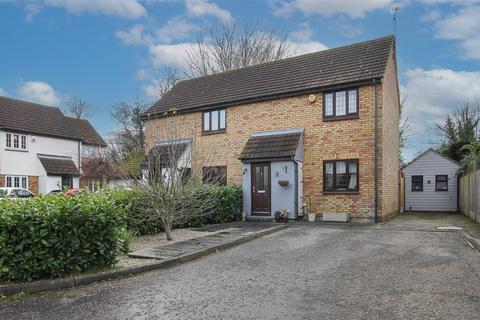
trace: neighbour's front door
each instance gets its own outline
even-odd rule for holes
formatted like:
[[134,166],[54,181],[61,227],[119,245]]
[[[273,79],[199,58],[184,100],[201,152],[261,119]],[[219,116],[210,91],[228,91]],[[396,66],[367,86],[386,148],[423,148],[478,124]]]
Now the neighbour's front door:
[[270,163],[251,163],[252,179],[252,215],[262,215],[271,216],[271,188],[270,167]]
[[62,176],[62,184],[61,188],[67,187],[68,188],[72,188],[73,186],[73,178],[70,176]]

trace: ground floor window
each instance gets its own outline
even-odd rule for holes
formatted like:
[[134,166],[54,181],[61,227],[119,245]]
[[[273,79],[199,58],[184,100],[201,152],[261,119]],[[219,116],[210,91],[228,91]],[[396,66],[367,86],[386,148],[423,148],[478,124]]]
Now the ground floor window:
[[103,189],[103,184],[102,180],[90,179],[88,182],[88,190],[91,192],[96,192],[102,189]]
[[436,191],[448,191],[448,175],[436,175],[435,186]]
[[5,186],[9,188],[23,188],[28,190],[28,176],[10,176],[10,175],[5,177]]
[[208,167],[203,167],[203,182],[208,183],[216,184],[217,185],[226,186],[227,184],[227,167],[225,166],[206,166]]
[[411,179],[411,191],[423,191],[423,175],[413,175]]
[[324,161],[324,192],[357,192],[359,189],[359,179],[358,168],[359,164],[358,159],[351,159],[347,160],[340,160]]

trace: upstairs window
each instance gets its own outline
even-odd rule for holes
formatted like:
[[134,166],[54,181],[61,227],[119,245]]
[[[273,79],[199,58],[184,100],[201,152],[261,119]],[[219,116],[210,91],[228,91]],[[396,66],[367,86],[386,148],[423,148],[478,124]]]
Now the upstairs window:
[[356,89],[352,89],[330,92],[324,93],[324,119],[349,118],[358,116],[358,89],[354,88]]
[[221,109],[223,110],[218,110],[203,112],[203,132],[206,133],[224,132],[226,129],[226,113],[225,109]]
[[324,192],[358,192],[359,188],[358,160],[346,160],[324,161]]
[[436,175],[435,184],[435,190],[438,191],[448,191],[448,175]]
[[16,134],[10,133],[6,133],[6,148],[8,149],[21,150],[27,150],[27,135]]
[[205,183],[209,183],[217,185],[226,186],[227,184],[227,167],[225,166],[210,166],[206,167],[203,167],[203,182]]
[[412,184],[411,191],[423,191],[423,176],[421,175],[413,175],[412,178],[411,182]]

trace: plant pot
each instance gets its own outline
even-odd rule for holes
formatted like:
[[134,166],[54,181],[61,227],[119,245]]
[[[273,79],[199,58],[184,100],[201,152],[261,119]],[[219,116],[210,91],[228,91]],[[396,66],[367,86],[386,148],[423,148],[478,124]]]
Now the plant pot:
[[289,180],[278,180],[278,184],[283,187],[287,186],[289,184]]
[[308,221],[311,222],[315,222],[316,220],[316,214],[314,213],[308,213]]

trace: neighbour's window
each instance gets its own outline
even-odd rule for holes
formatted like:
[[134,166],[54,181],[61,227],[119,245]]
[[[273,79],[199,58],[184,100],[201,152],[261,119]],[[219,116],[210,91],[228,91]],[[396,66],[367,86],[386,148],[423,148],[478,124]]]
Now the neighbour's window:
[[324,191],[329,192],[357,192],[359,189],[358,162],[357,158],[350,160],[346,160],[324,161]]
[[96,192],[102,189],[103,189],[103,184],[102,180],[99,180],[92,179],[88,180],[88,190],[91,192]]
[[7,133],[6,136],[6,148],[12,149],[23,150],[27,150],[27,135],[15,134],[11,133]]
[[448,191],[448,175],[436,175],[435,178],[435,190],[438,191]]
[[15,187],[16,188],[23,188],[28,190],[28,177],[26,176],[6,176],[5,179],[5,186],[9,188]]
[[223,110],[217,110],[205,112],[203,112],[203,132],[207,133],[212,132],[224,132],[226,128],[226,113],[225,109],[221,109]]
[[412,186],[411,191],[423,191],[423,176],[421,175],[413,175],[412,178]]
[[226,186],[227,184],[227,167],[225,166],[210,166],[206,167],[203,167],[203,182],[206,183],[210,183],[218,185]]
[[332,92],[328,92],[324,94],[324,118],[327,119],[335,118],[350,117],[358,115],[358,89],[347,89],[349,90],[344,90]]

